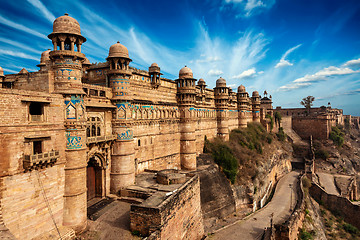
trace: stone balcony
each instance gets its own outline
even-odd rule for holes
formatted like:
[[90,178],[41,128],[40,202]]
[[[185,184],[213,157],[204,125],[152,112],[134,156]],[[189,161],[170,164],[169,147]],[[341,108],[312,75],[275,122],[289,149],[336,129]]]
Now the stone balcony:
[[111,141],[116,139],[118,137],[114,134],[110,135],[100,136],[87,137],[87,144],[102,142]]
[[25,158],[23,162],[23,168],[26,170],[31,170],[40,168],[44,168],[49,166],[53,166],[58,159],[59,157],[59,151],[49,151],[51,152],[46,152],[37,154],[29,155],[25,155]]

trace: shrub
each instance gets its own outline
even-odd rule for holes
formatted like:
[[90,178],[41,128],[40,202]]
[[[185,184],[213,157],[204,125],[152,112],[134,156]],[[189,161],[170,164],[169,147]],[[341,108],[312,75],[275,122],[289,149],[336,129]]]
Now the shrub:
[[274,126],[274,121],[271,115],[267,114],[265,117],[270,119],[270,130],[271,132]]
[[285,141],[286,137],[286,135],[282,127],[280,127],[278,133],[277,132],[277,136],[279,140],[280,141]]
[[237,159],[233,156],[231,149],[224,143],[220,142],[213,147],[212,152],[212,153],[215,163],[221,166],[222,170],[226,176],[231,182],[231,183],[235,183],[235,181],[238,169],[238,163]]
[[342,226],[345,231],[351,234],[357,234],[359,233],[359,229],[352,225],[347,223],[344,223],[343,226]]
[[344,142],[344,138],[343,138],[345,134],[344,133],[341,129],[342,129],[342,126],[338,126],[340,125],[332,127],[332,132],[331,130],[329,138],[339,147],[343,147],[342,146]]
[[308,232],[304,229],[300,229],[299,235],[299,239],[304,240],[312,240],[313,238],[312,234]]
[[315,158],[321,158],[321,159],[325,160],[329,158],[329,154],[325,149],[321,148],[322,149],[315,150]]

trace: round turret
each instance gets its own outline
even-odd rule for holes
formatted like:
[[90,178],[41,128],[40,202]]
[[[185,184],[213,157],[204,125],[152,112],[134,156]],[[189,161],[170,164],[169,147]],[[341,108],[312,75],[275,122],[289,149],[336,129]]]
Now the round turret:
[[246,92],[245,86],[241,85],[238,87],[238,93],[242,93]]
[[198,85],[203,86],[201,85],[206,85],[205,80],[202,78],[201,77],[198,81]]
[[118,58],[116,57],[123,58],[129,58],[129,53],[127,48],[123,45],[119,43],[119,40],[117,43],[112,45],[109,50],[109,54],[108,58],[112,58],[113,57]]
[[216,84],[217,89],[219,87],[226,87],[226,80],[224,78],[220,77],[221,78],[217,79]]
[[55,20],[53,23],[53,31],[48,37],[51,39],[54,35],[59,34],[63,34],[63,33],[75,35],[81,37],[85,43],[86,39],[81,35],[81,32],[80,25],[77,20],[71,17],[66,13],[65,12],[64,16],[61,16],[55,19]]
[[0,77],[4,77],[4,71],[2,67],[0,65]]
[[49,52],[50,54],[51,49],[49,49],[45,51],[41,54],[40,64],[46,64],[47,61],[50,61],[50,57]]
[[253,91],[252,96],[253,97],[259,97],[259,92],[257,91]]
[[193,73],[191,69],[186,66],[182,68],[179,72],[179,78],[193,78]]

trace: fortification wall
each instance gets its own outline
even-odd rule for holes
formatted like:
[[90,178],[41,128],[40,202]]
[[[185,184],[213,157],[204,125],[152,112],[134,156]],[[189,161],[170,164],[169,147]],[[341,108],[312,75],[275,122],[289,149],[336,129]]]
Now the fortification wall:
[[[63,121],[64,117],[62,96],[56,95],[51,95],[21,90],[0,89],[0,115],[3,120],[0,127],[0,148],[1,158],[0,171],[1,183],[0,187],[2,212],[4,223],[15,236],[20,239],[30,239],[44,232],[47,232],[54,228],[49,211],[44,198],[41,185],[44,189],[56,222],[57,224],[61,225],[63,216],[64,173],[65,151],[66,142]],[[48,166],[43,169],[36,170],[29,172],[24,172],[24,163],[25,157],[33,155],[34,141],[41,141],[41,147],[43,153],[55,151],[59,152],[55,166]],[[32,101],[43,101],[44,112],[42,121],[33,121],[29,113],[29,103]],[[38,172],[41,183],[39,183],[37,174]]]
[[312,135],[314,139],[327,139],[329,135],[331,127],[329,125],[328,119],[326,118],[312,117],[294,117],[293,115],[292,122],[292,127],[297,134],[303,139],[307,139]]
[[158,230],[156,236],[152,236],[152,239],[161,239],[165,240],[169,239],[201,239],[204,233],[200,201],[200,186],[199,177],[195,175],[183,185],[174,193],[158,206],[154,207],[138,205],[132,205],[130,213],[131,225],[131,231],[137,230],[143,235],[150,235],[153,231]]
[[333,212],[338,214],[343,217],[345,221],[353,225],[358,228],[360,228],[360,206],[358,205],[353,204],[351,201],[346,198],[330,194],[329,194],[323,189],[315,183],[312,183],[312,186],[310,187],[309,192],[314,199],[319,202],[322,202],[326,208],[327,208]]
[[135,146],[135,158],[137,170],[137,173],[141,173],[146,169],[156,170],[167,169],[180,169],[180,142],[179,121],[175,120],[139,121],[137,124],[132,126],[133,127]]

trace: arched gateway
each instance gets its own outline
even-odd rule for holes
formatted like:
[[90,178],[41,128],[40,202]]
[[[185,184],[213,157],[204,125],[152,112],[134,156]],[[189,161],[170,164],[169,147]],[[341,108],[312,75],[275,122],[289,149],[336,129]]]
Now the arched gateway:
[[91,200],[95,198],[100,198],[105,197],[105,167],[106,165],[104,156],[100,153],[95,153],[88,158],[87,171],[87,201]]

